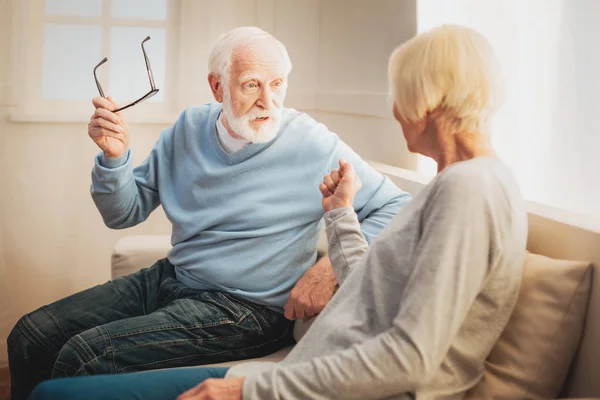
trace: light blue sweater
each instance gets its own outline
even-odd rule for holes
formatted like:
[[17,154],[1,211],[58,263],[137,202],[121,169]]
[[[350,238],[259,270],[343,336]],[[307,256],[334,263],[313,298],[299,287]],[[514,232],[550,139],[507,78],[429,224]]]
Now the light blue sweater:
[[133,168],[130,151],[119,159],[109,159],[99,153],[92,174],[92,196],[107,226],[117,229],[131,227],[145,220],[154,209],[161,205],[172,224],[172,248],[167,257],[175,267],[177,279],[188,287],[224,291],[281,312],[295,283],[316,262],[316,247],[323,214],[319,184],[341,157],[353,165],[364,185],[353,202],[365,237],[370,242],[411,197],[373,169],[323,125],[317,123],[307,115],[291,109],[284,109],[282,127],[274,140],[264,144],[253,144],[233,154],[226,153],[219,143],[216,131],[216,120],[222,109],[220,105],[211,104],[186,109],[173,126],[162,133],[148,158],[139,167]]

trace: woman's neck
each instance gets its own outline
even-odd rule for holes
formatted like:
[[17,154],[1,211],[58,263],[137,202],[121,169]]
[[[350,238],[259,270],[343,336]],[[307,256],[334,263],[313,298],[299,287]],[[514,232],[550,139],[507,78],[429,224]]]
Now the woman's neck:
[[482,132],[453,132],[451,121],[442,115],[439,115],[432,118],[427,128],[426,137],[428,137],[428,150],[425,154],[435,160],[438,166],[438,174],[450,165],[457,162],[469,160],[478,157],[497,157],[492,147],[489,135]]
[[491,145],[491,142],[488,135],[477,133],[457,133],[447,137],[448,139],[441,145],[439,150],[432,157],[437,163],[439,173],[450,165],[457,162],[469,160],[478,157],[497,157],[497,156]]

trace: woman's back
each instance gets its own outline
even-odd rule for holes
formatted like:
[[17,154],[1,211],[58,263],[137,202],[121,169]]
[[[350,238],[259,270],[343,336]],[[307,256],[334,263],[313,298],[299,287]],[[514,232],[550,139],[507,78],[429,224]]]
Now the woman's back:
[[[341,269],[348,268],[348,272],[337,293],[306,334],[282,363],[291,367],[296,363],[295,373],[283,374],[281,386],[289,388],[289,398],[309,393],[315,398],[377,398],[392,393],[400,395],[417,387],[418,398],[460,398],[481,376],[483,363],[507,322],[516,301],[520,285],[527,233],[526,213],[518,187],[511,173],[500,160],[485,157],[453,164],[437,176],[412,202],[405,206],[373,243],[364,257],[359,257],[366,244],[357,233],[360,228],[354,214],[342,208],[329,213],[330,258],[338,276]],[[331,380],[330,393],[310,393],[313,379]],[[364,381],[363,390],[346,393],[348,381]],[[268,379],[268,374],[246,377],[251,380]],[[330,379],[341,374],[345,379]]]

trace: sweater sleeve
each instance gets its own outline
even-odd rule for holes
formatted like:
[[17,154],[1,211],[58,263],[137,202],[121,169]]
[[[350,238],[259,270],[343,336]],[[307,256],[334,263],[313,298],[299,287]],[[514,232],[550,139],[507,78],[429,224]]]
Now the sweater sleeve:
[[324,217],[328,242],[328,254],[338,283],[341,285],[357,261],[365,254],[368,249],[368,243],[361,231],[361,227],[358,221],[357,216],[351,207],[345,207],[327,212]]
[[96,157],[92,175],[91,195],[105,223],[109,228],[120,229],[134,226],[146,220],[152,211],[160,205],[160,200],[158,187],[161,163],[167,163],[169,159],[165,155],[169,154],[170,142],[177,123],[170,128],[163,132],[148,157],[138,167],[134,168],[130,151],[120,159],[106,159],[102,152]]
[[[490,272],[495,250],[491,248],[492,221],[485,198],[475,183],[461,182],[456,185],[446,182],[433,189],[430,198],[422,212],[422,229],[410,266],[394,264],[394,254],[377,254],[368,261],[388,264],[386,279],[395,279],[394,270],[413,267],[404,291],[400,294],[399,309],[390,329],[346,349],[306,361],[277,367],[271,371],[247,377],[244,384],[243,399],[275,399],[290,398],[333,399],[376,399],[419,390],[436,374],[464,320]],[[354,293],[363,297],[369,293]]]

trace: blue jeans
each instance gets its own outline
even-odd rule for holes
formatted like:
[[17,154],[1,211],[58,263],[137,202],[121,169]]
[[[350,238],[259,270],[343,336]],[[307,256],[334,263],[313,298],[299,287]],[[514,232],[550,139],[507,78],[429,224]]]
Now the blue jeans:
[[11,377],[11,395],[13,400],[24,400],[38,383],[49,378],[128,372],[197,365],[259,357],[272,353],[293,342],[291,321],[286,320],[282,315],[265,307],[242,300],[226,293],[191,289],[183,285],[175,279],[174,267],[164,258],[151,267],[78,293],[37,310],[21,318],[8,337],[9,366]]
[[174,400],[182,393],[194,387],[208,378],[223,378],[228,368],[193,368],[176,369],[116,375],[101,375],[71,378],[65,378],[46,381],[36,387],[28,400],[163,400]]

